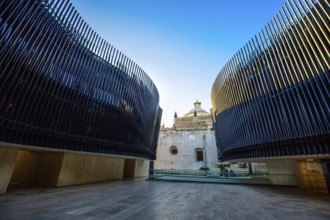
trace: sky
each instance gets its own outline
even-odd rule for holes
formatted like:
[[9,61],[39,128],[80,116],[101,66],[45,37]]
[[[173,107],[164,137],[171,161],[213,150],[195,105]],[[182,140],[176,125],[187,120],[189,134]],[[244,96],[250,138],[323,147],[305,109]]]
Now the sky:
[[175,111],[181,117],[193,108],[193,103],[197,100],[202,101],[202,108],[208,111],[212,108],[210,94],[215,79],[221,69],[237,51],[264,27],[280,9],[286,0],[70,0],[82,17],[102,38],[122,52],[142,68],[149,76],[157,87],[160,97],[160,106],[163,110],[162,122],[167,128],[172,126]]

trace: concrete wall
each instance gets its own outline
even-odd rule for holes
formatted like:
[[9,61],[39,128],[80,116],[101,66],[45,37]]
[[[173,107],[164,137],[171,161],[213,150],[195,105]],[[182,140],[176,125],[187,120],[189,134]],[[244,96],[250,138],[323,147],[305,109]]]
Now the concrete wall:
[[17,159],[13,173],[11,178],[11,182],[15,182],[27,185],[53,186],[57,186],[58,177],[61,169],[62,161],[65,153],[50,152],[28,151],[19,151]]
[[50,186],[54,187],[75,185],[122,179],[123,175],[124,159],[101,156],[76,154],[75,153],[53,152],[25,151],[20,151],[18,155],[11,181],[27,185],[44,186]]
[[[198,170],[205,163],[201,161],[196,161],[196,155],[195,148],[203,148],[203,135],[205,135],[206,151],[206,158],[208,167],[212,170],[216,170],[219,169],[215,167],[218,162],[216,145],[213,130],[197,130],[181,131],[171,130],[161,131],[159,135],[158,145],[157,152],[157,157],[154,164],[154,169],[183,169]],[[174,145],[178,148],[178,153],[174,155],[170,153],[170,147]]]
[[136,160],[134,159],[125,159],[124,167],[123,178],[134,178],[135,172],[135,168]]
[[297,174],[296,161],[294,160],[284,160],[286,159],[280,160],[275,160],[271,159],[266,162],[266,164],[269,174],[269,178],[272,184],[277,185],[292,185],[296,186],[298,182],[297,181]]
[[144,160],[137,160],[139,159],[135,160],[135,168],[134,177],[148,177],[149,173],[149,169],[150,161]]
[[0,147],[0,193],[5,193],[10,182],[26,185],[59,187],[100,182],[123,179],[125,166],[126,166],[126,174],[130,177],[147,177],[149,173],[149,161],[137,159],[132,159],[118,158],[106,156],[82,154],[67,152],[62,152],[40,151],[27,149],[23,150],[4,145]]
[[265,163],[251,163],[252,169],[253,174],[261,174],[266,173],[268,172],[267,168],[267,164]]
[[295,159],[287,160],[284,159],[280,160],[273,160],[271,159],[266,162],[269,174],[269,177],[273,185],[293,185],[298,186],[303,189],[315,192],[329,193],[327,184],[322,166],[319,159],[315,159],[293,160]]
[[304,189],[313,191],[317,192],[328,193],[328,188],[324,175],[320,161],[316,159],[310,159],[308,160],[303,160],[297,161],[297,167],[299,179],[299,187],[303,188]]
[[121,158],[115,158],[102,156],[86,155],[77,154],[69,153],[65,153],[58,181],[57,186],[67,186],[74,185],[91,183],[122,179],[123,175],[125,159]]
[[149,169],[150,161],[145,160],[133,159],[125,159],[124,173],[123,176],[125,178],[144,177],[148,177],[149,173]]
[[2,147],[0,147],[0,194],[5,193],[6,191],[11,178],[18,152],[18,149]]

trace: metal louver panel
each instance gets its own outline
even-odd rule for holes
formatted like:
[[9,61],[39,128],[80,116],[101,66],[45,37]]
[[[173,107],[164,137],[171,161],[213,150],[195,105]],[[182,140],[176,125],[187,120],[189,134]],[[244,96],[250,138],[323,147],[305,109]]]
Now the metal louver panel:
[[220,71],[212,87],[211,95],[213,110],[216,120],[216,140],[220,159],[224,160],[246,158],[269,157],[303,155],[315,155],[330,154],[330,69],[329,18],[330,14],[329,1],[325,0],[312,1],[300,0],[289,0],[265,27],[241,49],[228,62]]
[[158,133],[162,111],[159,105],[159,94],[153,82],[141,68],[119,51],[99,37],[84,21],[68,0],[23,0],[19,1],[3,0],[0,4],[0,141],[4,142],[68,150],[141,157],[155,160]]

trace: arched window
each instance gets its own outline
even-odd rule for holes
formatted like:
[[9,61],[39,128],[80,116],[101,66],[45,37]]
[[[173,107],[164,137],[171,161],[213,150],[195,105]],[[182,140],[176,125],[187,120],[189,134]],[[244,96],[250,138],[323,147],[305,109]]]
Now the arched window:
[[173,145],[173,146],[170,147],[170,152],[172,155],[176,155],[178,152],[178,151],[177,147]]
[[203,149],[201,148],[197,148],[195,149],[196,155],[195,153],[196,157],[196,161],[204,161]]

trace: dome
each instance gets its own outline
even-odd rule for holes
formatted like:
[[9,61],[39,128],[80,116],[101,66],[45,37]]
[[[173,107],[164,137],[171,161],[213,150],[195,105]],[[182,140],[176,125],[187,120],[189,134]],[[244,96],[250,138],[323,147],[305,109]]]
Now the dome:
[[189,112],[184,115],[184,117],[197,116],[206,116],[211,115],[208,112],[201,108],[201,102],[200,102],[197,100],[194,104],[194,108],[189,111]]

